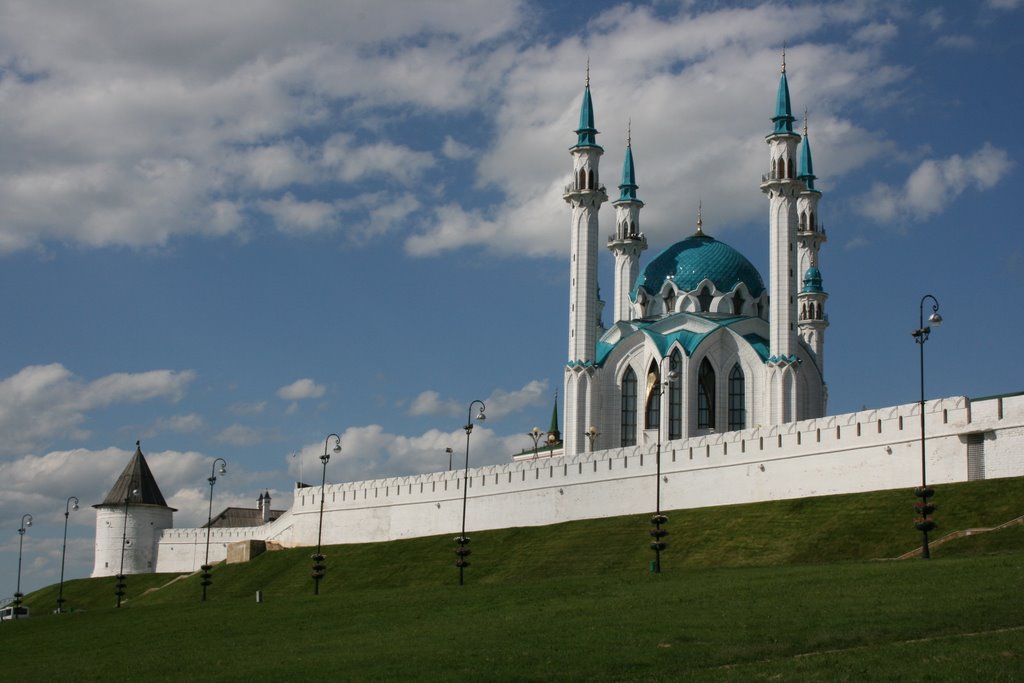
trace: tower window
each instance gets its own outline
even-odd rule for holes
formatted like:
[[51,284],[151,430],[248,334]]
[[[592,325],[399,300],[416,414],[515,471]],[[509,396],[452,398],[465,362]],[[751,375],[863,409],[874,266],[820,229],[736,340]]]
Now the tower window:
[[699,368],[697,389],[698,429],[709,429],[714,427],[715,423],[715,372],[707,358],[703,358]]
[[733,314],[737,315],[741,315],[743,312],[743,308],[745,301],[741,293],[738,290],[733,293],[732,302]]
[[586,189],[586,171],[581,168],[579,172],[578,182],[577,180],[578,188],[576,189]]
[[596,188],[594,172],[592,170],[589,172],[588,183],[588,189],[594,189]]
[[742,429],[745,427],[745,380],[744,375],[738,363],[737,363],[730,372],[728,385],[729,391],[729,406],[728,418],[730,431]]
[[621,446],[636,446],[637,408],[637,380],[636,375],[632,368],[628,368],[622,379],[621,396]]
[[666,294],[664,298],[665,311],[666,315],[670,314],[674,312],[676,300],[676,295],[673,290],[669,290]]

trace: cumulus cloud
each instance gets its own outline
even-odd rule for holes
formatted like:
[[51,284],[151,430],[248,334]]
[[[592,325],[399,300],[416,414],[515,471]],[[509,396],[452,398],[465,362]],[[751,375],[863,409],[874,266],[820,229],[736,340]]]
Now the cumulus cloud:
[[88,413],[117,403],[138,403],[155,399],[179,401],[196,374],[191,371],[157,370],[139,373],[115,373],[90,381],[83,380],[59,363],[25,367],[10,377],[0,380],[0,431],[5,437],[0,445],[0,454],[30,451],[55,439],[66,438],[81,439],[89,435],[86,426]]
[[898,28],[891,22],[875,23],[869,24],[859,29],[854,33],[853,38],[859,42],[870,43],[882,43],[889,42],[897,37],[898,33]]
[[911,173],[902,188],[877,182],[857,205],[863,214],[881,223],[894,223],[904,221],[921,221],[940,213],[964,191],[972,188],[979,191],[991,189],[1009,172],[1013,164],[1006,151],[986,143],[980,149],[967,157],[954,155],[946,159],[928,159],[922,162]]
[[167,432],[166,431],[181,433],[195,433],[205,427],[205,421],[199,414],[193,413],[183,415],[178,415],[156,419],[149,433]]
[[337,208],[330,203],[317,200],[304,201],[298,200],[292,193],[288,193],[276,200],[263,200],[258,203],[259,208],[271,217],[276,228],[280,231],[286,233],[311,233],[336,229],[339,225],[339,216]]
[[326,391],[326,387],[318,384],[313,380],[308,378],[302,378],[288,385],[279,388],[277,392],[277,397],[287,400],[299,400],[322,397]]
[[260,430],[237,423],[235,423],[220,431],[214,438],[217,442],[224,443],[236,446],[242,446],[255,445],[263,442],[266,438]]
[[[548,386],[546,381],[532,380],[518,390],[508,391],[498,389],[494,391],[484,401],[486,405],[488,417],[497,417],[517,412],[528,406],[542,405]],[[445,399],[436,391],[428,390],[419,394],[411,403],[409,411],[413,415],[445,415],[456,416],[464,414],[468,405],[452,399]]]
[[229,413],[240,416],[261,414],[266,408],[267,404],[266,400],[261,402],[257,402],[247,403],[243,402],[230,405],[227,409]]

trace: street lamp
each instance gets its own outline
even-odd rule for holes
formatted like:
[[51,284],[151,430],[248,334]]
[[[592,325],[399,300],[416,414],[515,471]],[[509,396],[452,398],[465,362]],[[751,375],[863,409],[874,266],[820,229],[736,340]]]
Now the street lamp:
[[540,430],[536,425],[532,430],[527,433],[527,436],[531,437],[533,441],[534,445],[534,459],[538,458],[538,445],[541,438],[545,436],[545,433]]
[[[661,573],[661,552],[667,547],[667,543],[662,539],[668,535],[667,531],[661,528],[669,519],[660,512],[660,491],[662,479],[661,474],[661,437],[663,420],[659,419],[657,431],[656,460],[656,505],[655,515],[650,519],[654,527],[649,533],[654,540],[650,542],[650,548],[655,551],[654,573]],[[670,357],[664,357],[659,363],[659,367],[662,377],[657,378],[657,382],[653,389],[656,393],[659,409],[659,418],[662,412],[661,408],[661,401],[663,393],[663,387],[671,387],[671,383],[678,378],[679,373],[671,368]],[[670,366],[668,374],[664,372],[664,360],[670,360]]]
[[342,451],[340,438],[337,434],[331,433],[326,437],[325,441],[324,454],[320,457],[323,467],[322,483],[320,495],[320,505],[318,531],[317,552],[312,557],[314,563],[312,569],[312,576],[314,580],[314,594],[319,595],[319,584],[324,575],[325,566],[324,563],[324,556],[321,552],[322,526],[325,494],[326,472],[326,468],[330,458],[328,451],[328,444],[332,436],[336,441],[333,450],[334,454]]
[[446,447],[445,450],[449,457],[449,471],[453,470],[452,469],[452,463],[453,449],[449,447]]
[[19,619],[23,595],[20,590],[20,584],[22,561],[22,557],[23,539],[26,532],[27,528],[31,526],[33,519],[31,514],[26,514],[22,516],[20,528],[18,529],[19,537],[19,555],[18,564],[17,587],[14,596],[14,618]]
[[470,541],[465,532],[466,509],[468,489],[468,474],[470,438],[473,428],[472,408],[477,403],[480,407],[476,419],[479,423],[486,419],[484,402],[480,400],[474,400],[469,405],[466,424],[464,428],[467,436],[465,465],[463,485],[462,526],[460,536],[455,539],[457,546],[455,553],[457,557],[456,564],[459,568],[459,585],[464,585],[464,568],[470,564],[466,557],[472,553],[467,546]]
[[219,474],[226,475],[226,461],[222,458],[217,457],[213,462],[211,469],[211,474],[208,480],[210,487],[208,519],[206,539],[205,558],[202,568],[202,601],[206,601],[207,597],[207,588],[211,583],[210,574],[211,566],[209,563],[209,550],[210,536],[212,524],[212,506],[214,486],[217,480],[217,462],[221,463]]
[[594,448],[595,442],[600,433],[594,425],[592,425],[586,430],[585,435],[588,439],[590,446],[590,451],[594,453]]
[[116,589],[115,594],[117,598],[116,607],[119,608],[126,591],[125,576],[123,570],[125,549],[127,545],[127,539],[126,535],[128,518],[128,506],[131,498],[139,494],[139,489],[133,489],[125,495],[124,522],[121,549],[120,568],[117,577]]
[[[937,507],[928,501],[934,494],[934,490],[927,487],[926,476],[925,394],[924,387],[924,344],[928,339],[932,327],[938,327],[944,321],[939,313],[939,303],[933,295],[927,294],[921,299],[919,313],[919,327],[911,333],[919,347],[920,355],[920,408],[921,486],[915,489],[915,496],[921,499],[914,507],[919,516],[915,519],[915,527],[922,532],[922,559],[930,559],[928,532],[937,526],[931,515]],[[932,303],[932,312],[928,319],[928,325],[925,325],[924,314],[925,302],[930,299]]]
[[[79,511],[79,499],[74,496],[70,496],[66,502],[65,519],[63,539],[61,568],[59,589],[59,593],[57,601],[57,614],[63,613],[62,606],[65,601],[63,598],[63,588],[66,550],[66,542],[69,516],[70,510]],[[72,507],[72,500],[74,502]]]

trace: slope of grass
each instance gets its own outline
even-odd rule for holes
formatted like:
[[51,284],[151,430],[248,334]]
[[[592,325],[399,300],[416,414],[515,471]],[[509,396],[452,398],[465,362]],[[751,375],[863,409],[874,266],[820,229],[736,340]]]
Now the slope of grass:
[[[932,561],[874,562],[870,558],[895,556],[917,545],[909,490],[672,512],[663,574],[651,574],[647,515],[475,533],[465,586],[458,586],[451,535],[396,542],[330,547],[320,596],[312,596],[309,548],[266,553],[246,565],[217,565],[206,603],[196,575],[143,594],[146,587],[167,584],[171,576],[129,576],[129,598],[120,610],[113,609],[113,579],[75,581],[64,585],[69,604],[89,610],[60,616],[46,615],[0,626],[0,654],[9,680],[148,681],[323,680],[829,680],[1010,680],[1024,678],[1024,599],[1024,536],[1017,527],[986,536],[968,537],[935,548]],[[942,529],[992,526],[1016,516],[1024,499],[1024,477],[938,488]],[[53,586],[28,597],[36,615],[57,597]],[[266,601],[256,604],[255,590],[263,590]]]

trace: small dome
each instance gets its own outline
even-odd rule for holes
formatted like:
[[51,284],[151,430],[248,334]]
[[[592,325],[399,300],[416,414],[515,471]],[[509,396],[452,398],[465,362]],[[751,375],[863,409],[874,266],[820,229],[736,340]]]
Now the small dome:
[[822,281],[822,277],[819,270],[812,265],[806,272],[803,278],[803,285],[802,292],[811,293],[819,293],[823,292]]
[[728,245],[702,233],[698,233],[668,247],[655,257],[637,278],[631,295],[635,301],[638,289],[643,288],[650,294],[657,294],[667,279],[671,279],[682,292],[693,292],[705,278],[710,280],[720,292],[732,292],[738,284],[743,283],[752,297],[759,297],[765,290],[763,279],[754,266],[740,253]]

